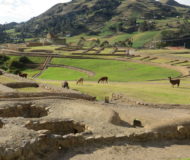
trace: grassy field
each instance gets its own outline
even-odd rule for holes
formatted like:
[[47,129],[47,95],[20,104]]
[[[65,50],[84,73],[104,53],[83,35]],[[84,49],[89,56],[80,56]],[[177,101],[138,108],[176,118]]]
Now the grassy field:
[[[184,54],[182,53],[189,53],[190,51],[189,49],[183,49],[177,50],[163,49],[141,49],[143,50],[138,50],[139,53],[146,53],[152,55],[156,54],[159,55],[165,55],[172,54],[173,56],[177,55],[175,56],[183,56]],[[186,54],[184,55],[189,55],[187,54]]]
[[[154,39],[160,36],[160,31],[149,31],[145,32],[142,33],[140,32],[135,32],[131,34],[116,34],[113,36],[108,36],[103,34],[96,36],[91,36],[83,34],[67,38],[67,42],[72,43],[78,44],[76,43],[79,41],[80,37],[85,37],[86,40],[93,39],[96,38],[100,39],[101,41],[102,42],[106,40],[109,41],[110,44],[114,44],[116,42],[122,41],[127,39],[128,38],[133,38],[134,42],[133,47],[136,48],[142,47],[148,42],[152,41],[152,39]],[[88,47],[90,43],[87,40],[86,42],[86,44]]]
[[[190,91],[189,80],[186,81],[184,80],[180,88],[172,88],[168,80],[164,80],[166,81],[146,82],[134,82],[122,83],[114,82],[106,84],[98,84],[95,82],[85,82],[84,85],[78,85],[73,81],[69,81],[70,87],[70,88],[75,89],[87,94],[94,96],[96,96],[98,100],[102,100],[107,96],[111,97],[111,93],[121,94],[129,98],[131,98],[137,101],[142,101],[151,103],[166,104],[188,104],[190,103],[190,99],[187,97],[190,97]],[[43,82],[61,86],[61,82],[59,81],[51,81],[45,80]]]
[[[170,76],[174,77],[179,75],[181,74],[176,71],[172,70],[158,67],[149,65],[127,62],[112,60],[89,59],[74,59],[66,58],[62,59],[58,58],[56,58],[52,60],[53,65],[54,64],[62,64],[81,68],[86,69],[95,73],[96,73],[96,75],[92,77],[88,77],[87,80],[96,80],[101,77],[104,76],[108,76],[111,82],[112,81],[124,82],[129,81],[141,81],[157,79],[162,79],[167,77]],[[81,77],[82,75],[78,73],[70,73],[70,70],[66,69],[63,69],[56,68],[52,69],[48,69],[40,78],[49,79],[51,78],[60,80],[62,76],[59,75],[66,75],[65,79],[69,80],[73,80],[73,78],[77,79]]]
[[40,70],[36,69],[27,69],[23,71],[28,74],[29,77],[32,77],[36,74],[40,72]]
[[49,68],[38,78],[44,79],[59,80],[76,80],[80,78],[81,77],[87,78],[87,75],[84,73],[79,72],[74,70],[62,68],[58,68],[56,67],[54,68]]

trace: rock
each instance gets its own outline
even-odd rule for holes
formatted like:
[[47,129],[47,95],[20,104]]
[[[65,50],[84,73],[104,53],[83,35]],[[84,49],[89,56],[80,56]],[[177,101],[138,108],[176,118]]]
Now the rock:
[[48,130],[38,130],[38,132],[37,130],[38,134],[49,134],[51,132]]
[[109,121],[107,121],[115,125],[121,125],[122,121],[119,115],[116,111],[112,111],[112,115],[110,117]]

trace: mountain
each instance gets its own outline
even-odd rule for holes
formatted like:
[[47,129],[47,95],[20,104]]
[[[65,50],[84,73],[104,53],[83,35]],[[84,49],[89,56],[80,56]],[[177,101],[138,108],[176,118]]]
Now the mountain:
[[68,3],[60,3],[54,6],[48,10],[44,13],[38,16],[33,18],[27,22],[17,26],[17,31],[33,36],[40,36],[44,35],[48,32],[52,32],[56,34],[67,35],[75,35],[83,33],[94,34],[98,34],[102,32],[105,28],[109,28],[112,32],[113,30],[128,32],[138,30],[134,27],[128,26],[129,20],[133,19],[142,20],[158,20],[175,17],[179,17],[186,16],[190,15],[190,8],[186,6],[180,4],[173,0],[161,0],[160,2],[155,0],[73,0]]
[[165,4],[176,7],[189,8],[189,6],[183,5],[179,3],[174,0],[160,0],[161,3]]

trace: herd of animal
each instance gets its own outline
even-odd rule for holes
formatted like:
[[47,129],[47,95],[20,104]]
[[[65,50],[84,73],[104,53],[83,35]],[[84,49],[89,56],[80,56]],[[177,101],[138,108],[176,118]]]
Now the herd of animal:
[[[180,81],[182,80],[178,79],[173,79],[170,77],[168,77],[170,84],[171,82],[171,84],[173,88],[176,84],[178,88],[180,85]],[[108,83],[108,78],[106,75],[105,77],[101,77],[98,81],[98,83]],[[84,78],[81,78],[77,80],[76,85],[80,85],[79,84],[83,85],[84,81]],[[65,81],[62,86],[64,88],[65,88],[69,89],[69,85],[67,81]]]
[[[168,77],[170,84],[171,82],[171,84],[173,88],[176,84],[178,88],[180,85],[180,81],[182,80],[178,79],[173,79],[170,77]],[[98,80],[98,83],[108,83],[108,77],[106,76],[102,77]],[[76,84],[79,85],[79,84],[83,85],[84,81],[84,78],[81,78],[77,80]],[[19,73],[18,75],[23,78],[27,78],[28,74],[24,73]],[[67,81],[65,81],[62,86],[64,88],[65,88],[69,89],[69,85]]]
[[[104,76],[106,77],[101,77],[98,81],[98,83],[108,83],[108,77]],[[63,88],[69,89],[70,87],[69,88],[69,83],[66,81],[64,81],[62,85]],[[79,78],[81,79],[77,80],[76,85],[80,85],[79,84],[83,85],[84,79],[85,78]]]

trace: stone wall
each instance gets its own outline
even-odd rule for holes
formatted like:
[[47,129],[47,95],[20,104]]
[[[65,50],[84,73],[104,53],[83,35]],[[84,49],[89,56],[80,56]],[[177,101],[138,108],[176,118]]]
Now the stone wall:
[[12,88],[26,88],[31,87],[38,88],[39,86],[39,84],[35,82],[11,82],[13,83],[9,83],[3,84],[6,86]]

